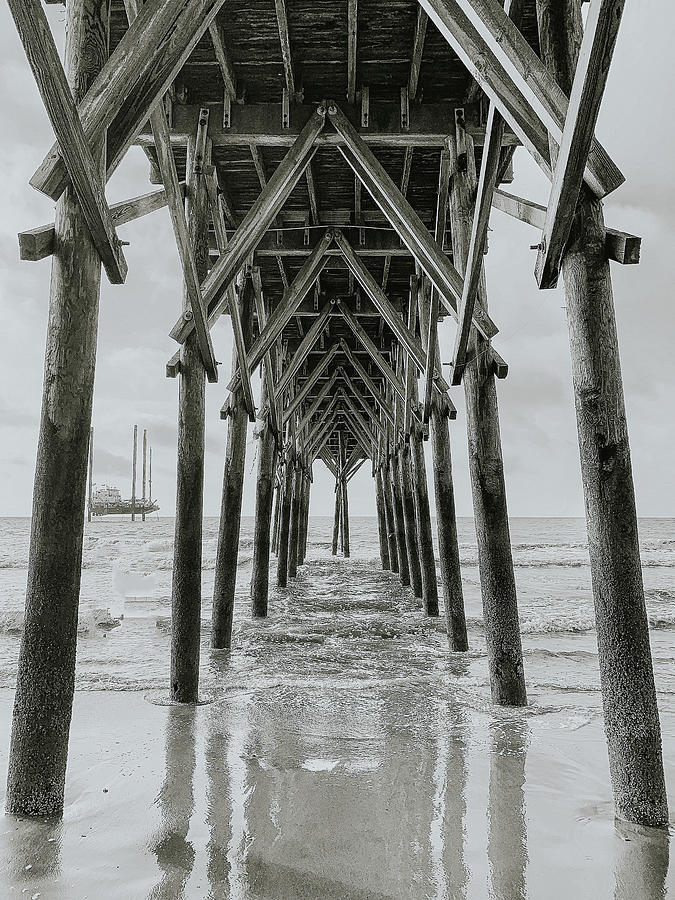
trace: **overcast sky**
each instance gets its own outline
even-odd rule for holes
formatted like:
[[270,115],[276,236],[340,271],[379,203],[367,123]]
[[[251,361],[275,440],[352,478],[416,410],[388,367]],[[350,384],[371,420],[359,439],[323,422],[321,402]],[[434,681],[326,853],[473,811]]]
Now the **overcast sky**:
[[[638,0],[627,4],[597,133],[628,179],[606,202],[606,219],[609,226],[643,236],[642,263],[633,267],[612,266],[639,513],[644,516],[675,515],[673,389],[675,385],[673,283],[675,252],[675,192],[672,172],[675,5],[664,0]],[[511,367],[508,379],[499,383],[500,416],[510,514],[517,516],[583,515],[583,509],[563,291],[538,292],[533,275],[536,254],[528,248],[539,240],[537,231],[493,210],[488,261],[489,310],[502,331],[494,343]],[[30,188],[27,182],[54,139],[6,5],[0,5],[0,142],[0,171],[4,200],[0,213],[0,312],[5,334],[0,362],[0,474],[0,515],[30,515],[49,291],[50,260],[33,263],[19,261],[16,233],[53,219],[53,203]],[[132,426],[148,427],[153,448],[153,490],[164,514],[174,514],[177,381],[165,379],[164,366],[176,347],[168,335],[181,303],[181,278],[168,212],[163,210],[120,229],[129,266],[127,285],[114,287],[103,280],[93,424],[96,430],[95,480],[118,485],[129,497]],[[216,515],[219,510],[226,423],[219,420],[225,378],[223,384],[207,386],[207,449],[205,514]],[[471,515],[462,389],[453,389],[459,419],[451,425],[458,515]],[[108,186],[111,203],[149,190],[147,159],[134,147]],[[515,156],[516,181],[510,190],[546,204],[548,184],[522,148]],[[370,515],[375,511],[370,470],[366,466],[350,484],[351,514]],[[332,514],[332,488],[326,468],[317,462],[311,514]],[[224,374],[230,373],[230,321],[225,316],[213,331],[214,346]],[[244,514],[252,514],[254,501],[255,445],[249,433]],[[448,323],[441,331],[443,361],[451,359],[454,326]],[[63,8],[46,7],[56,31],[62,34]]]

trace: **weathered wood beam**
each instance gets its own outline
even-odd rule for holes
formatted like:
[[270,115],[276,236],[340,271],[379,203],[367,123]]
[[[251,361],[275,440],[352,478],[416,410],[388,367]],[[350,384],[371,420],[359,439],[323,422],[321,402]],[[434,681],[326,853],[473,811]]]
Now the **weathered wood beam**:
[[385,417],[393,428],[394,422],[393,414],[391,406],[386,398],[381,392],[365,368],[360,362],[347,343],[342,338],[341,343],[343,351],[348,360],[354,369],[366,386],[374,398]]
[[[270,416],[270,424],[276,440],[279,444],[282,436],[280,409],[274,395],[274,389],[275,377],[273,361],[269,350],[263,357],[263,370]],[[251,272],[254,291],[254,300],[259,330],[264,330],[268,318],[263,291],[260,270],[258,266],[254,266]]]
[[328,351],[323,357],[321,361],[312,371],[300,389],[295,395],[284,411],[283,419],[285,423],[306,399],[314,386],[322,374],[331,363],[341,349],[340,343],[334,343]]
[[275,386],[275,397],[280,397],[286,389],[318,340],[333,310],[333,301],[328,301],[324,306],[319,315],[305,335],[300,345],[289,362],[281,378]]
[[[218,299],[229,286],[292,191],[305,170],[307,163],[315,151],[314,145],[316,137],[324,127],[325,111],[320,107],[306,125],[246,215],[233,236],[225,252],[214,265],[204,283],[202,291],[208,313],[217,304]],[[182,343],[190,332],[192,324],[180,319],[171,331],[171,337]]]
[[[419,369],[423,371],[426,364],[426,355],[418,338],[407,327],[398,313],[363,262],[356,256],[350,243],[340,231],[335,231],[335,241],[342,251],[348,266],[373,302],[399,342],[411,356]],[[449,390],[449,386],[443,377],[439,366],[435,375],[437,386],[441,392]]]
[[[493,207],[521,221],[543,230],[546,219],[546,207],[531,201],[498,189],[494,192],[493,201]],[[641,238],[632,234],[612,229],[607,227],[606,232],[605,251],[609,259],[624,265],[634,265],[640,263]]]
[[569,238],[597,121],[622,16],[625,0],[593,0],[587,19],[558,155],[543,233],[535,270],[535,276],[540,289],[556,288],[564,248]]
[[348,77],[347,94],[347,102],[351,104],[355,103],[356,97],[357,67],[358,14],[358,0],[347,0],[347,73]]
[[[323,237],[306,260],[279,304],[270,316],[265,326],[251,348],[246,361],[249,373],[253,371],[260,363],[264,355],[281,335],[283,331],[323,268],[326,260],[325,251],[333,239],[333,231],[327,230]],[[228,390],[232,391],[237,387],[234,378],[228,385]]]
[[[281,119],[282,108],[279,103],[246,104],[232,107],[230,126],[223,128],[223,103],[207,103],[210,113],[209,136],[215,149],[237,146],[251,146],[290,147],[317,108],[309,104],[296,104],[288,127],[283,125]],[[409,129],[402,129],[400,119],[400,103],[378,103],[378,116],[371,118],[369,126],[361,135],[367,145],[395,148],[443,148],[446,142],[449,124],[453,122],[456,105],[449,103],[414,104],[410,109]],[[192,128],[196,127],[200,106],[188,104],[174,106],[171,142],[179,146],[185,146]],[[484,122],[480,114],[479,104],[464,107],[467,131],[474,137],[476,146],[481,146],[484,138]],[[316,146],[336,146],[343,143],[341,136],[330,130],[317,136]],[[346,106],[344,113],[357,130],[361,128],[359,106]],[[138,146],[152,146],[152,136],[149,129],[144,129],[134,138]],[[514,145],[521,143],[510,130],[504,137],[505,144]]]
[[[103,138],[109,128],[108,141],[107,168],[109,177],[147,120],[153,107],[166,92],[188,57],[224,2],[218,0],[147,0],[77,108],[88,146],[94,145]],[[68,183],[68,174],[59,145],[55,144],[31,179],[31,185],[56,200],[60,197]],[[185,136],[195,134],[196,123]]]
[[225,45],[223,30],[221,24],[214,20],[209,26],[209,33],[213,46],[215,56],[219,66],[223,80],[225,93],[229,98],[231,102],[237,102],[237,96],[236,77],[231,59]]
[[[491,52],[504,54],[515,71],[515,82],[526,98],[555,142],[560,144],[568,112],[568,100],[561,88],[523,36],[513,19],[497,0],[457,0],[457,4],[485,37]],[[622,184],[625,178],[601,145],[592,136],[590,153],[587,160],[585,177],[592,192],[600,198],[610,193]]]
[[101,168],[95,162],[76,107],[45,13],[39,0],[9,0],[10,10],[48,115],[63,154],[63,161],[76,193],[93,240],[110,282],[114,284],[124,283],[128,269],[104,194]]
[[384,358],[354,314],[342,300],[337,300],[337,306],[347,323],[355,335],[367,351],[388,382],[389,382],[401,399],[404,399],[404,388],[401,381]]
[[419,80],[428,20],[428,16],[421,6],[418,9],[413,42],[413,46],[408,86],[409,100],[413,101],[417,99]]
[[[346,145],[338,147],[350,166],[363,182],[366,188],[437,289],[448,311],[456,318],[458,302],[462,299],[463,281],[440,247],[431,237],[419,217],[348,120],[335,105],[329,105],[329,118],[344,139]],[[477,305],[474,316],[474,323],[478,331],[487,339],[493,337],[498,330],[485,311]]]
[[297,433],[301,434],[309,424],[311,420],[331,390],[343,370],[339,367],[324,384],[299,423],[297,427]]
[[309,162],[305,171],[312,225],[320,225],[320,218],[318,196],[311,162]]
[[[114,226],[125,224],[148,214],[167,205],[166,192],[162,189],[138,197],[119,202],[110,206],[111,219]],[[49,223],[27,231],[19,233],[18,237],[20,253],[20,259],[28,261],[37,261],[52,255],[54,251],[54,223]],[[184,197],[185,183],[181,182],[181,189]]]
[[[410,147],[406,147],[405,151],[400,188],[401,194],[406,198],[409,185],[409,181],[412,167],[414,148]],[[391,254],[385,261],[382,280],[382,289],[386,290],[390,273],[391,261],[391,257],[395,254]]]
[[285,0],[275,0],[275,4],[279,37],[284,73],[286,88],[291,102],[295,101],[296,91],[293,70],[287,12]]
[[472,318],[479,284],[484,272],[483,258],[493,196],[500,164],[501,150],[501,142],[504,128],[504,120],[494,104],[491,104],[488,116],[486,144],[483,152],[472,225],[468,255],[465,270],[464,287],[460,307],[453,356],[452,385],[460,385],[467,362],[469,340],[472,326]]
[[185,311],[181,317],[181,321],[189,321],[196,332],[202,360],[209,382],[215,383],[218,379],[217,367],[206,316],[195,260],[190,245],[182,193],[178,178],[173,154],[168,138],[168,124],[162,104],[158,104],[150,117],[155,137],[159,168],[161,173],[183,274],[190,309]]

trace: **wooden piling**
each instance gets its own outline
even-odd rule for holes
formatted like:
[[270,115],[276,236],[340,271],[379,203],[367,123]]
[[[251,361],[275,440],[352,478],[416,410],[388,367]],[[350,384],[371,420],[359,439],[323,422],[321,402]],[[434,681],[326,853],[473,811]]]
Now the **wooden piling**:
[[346,465],[347,459],[345,439],[343,432],[339,432],[338,436],[339,440],[340,465],[341,479],[341,515],[342,537],[342,547],[343,553],[346,558],[350,558],[350,534],[349,521],[348,492],[346,474]]
[[[274,518],[272,540],[272,552],[276,555],[278,555],[279,532],[281,508],[282,492],[281,483],[277,479],[275,473],[275,491],[274,514]],[[278,457],[277,459],[277,466],[278,464]]]
[[426,615],[434,617],[439,615],[438,590],[429,499],[428,494],[426,467],[422,437],[418,428],[413,427],[410,439],[410,450],[415,509],[418,532],[418,548],[420,565],[423,603]]
[[[516,589],[511,548],[495,379],[488,343],[474,331],[471,351],[474,358],[466,369],[464,377],[469,455],[484,619],[492,697],[493,701],[502,705],[522,706],[527,702],[524,675]],[[473,139],[465,132],[460,133],[466,144],[466,153],[459,156],[454,135],[449,142],[454,164],[451,182],[450,218],[455,265],[462,276],[465,270],[473,219],[476,178]],[[487,309],[487,293],[483,274],[478,296],[483,309]]]
[[378,527],[379,542],[381,563],[384,570],[389,570],[391,565],[389,554],[389,547],[387,533],[387,527],[383,483],[381,466],[378,466],[375,473],[375,486]]
[[411,588],[415,597],[421,600],[422,596],[422,587],[421,570],[419,554],[419,543],[410,462],[410,455],[409,444],[404,444],[397,455],[397,472],[402,501],[404,532]]
[[[662,758],[661,737],[640,557],[638,528],[610,270],[605,248],[606,234],[601,204],[583,187],[570,237],[562,262],[583,484],[584,490],[604,715],[616,816],[644,826],[665,826],[669,819]],[[582,31],[578,3],[536,0],[543,59],[565,93],[570,92]]]
[[[69,187],[57,205],[39,442],[36,459],[24,630],[19,658],[9,761],[6,804],[8,813],[30,816],[61,815],[62,809],[73,696],[87,468],[96,352],[101,263],[73,189]],[[96,0],[72,0],[67,6],[66,72],[76,100],[81,100],[107,58],[109,3]],[[101,140],[91,150],[103,172],[105,143]]]
[[399,574],[398,547],[396,537],[396,527],[391,489],[390,467],[389,460],[384,460],[380,471],[381,471],[387,538],[390,566],[390,570],[395,573]]
[[[258,465],[257,472],[253,554],[250,590],[252,617],[267,617],[269,588],[270,534],[276,463],[276,440],[270,424],[269,413],[266,413],[258,438]],[[263,378],[261,408],[265,407],[266,386]]]
[[289,446],[286,451],[286,456],[284,466],[283,490],[280,514],[279,541],[277,571],[277,587],[286,588],[288,583],[288,559],[292,495],[294,467],[294,456],[293,449]]
[[[236,393],[228,422],[228,428],[223,480],[221,509],[215,565],[211,645],[215,649],[230,649],[234,609],[245,465],[247,433],[249,418],[242,389]],[[245,347],[250,346],[253,323],[253,288],[251,278],[246,277],[239,300],[241,322]],[[233,359],[233,374],[243,361]]]
[[[172,617],[170,695],[173,701],[193,703],[198,699],[201,621],[201,578],[202,554],[203,486],[205,433],[205,372],[195,332],[185,342],[181,355],[179,381],[176,512],[172,588]],[[191,138],[188,148],[188,169],[189,177],[186,193],[188,231],[200,281],[204,279],[208,271],[209,235],[209,203],[204,179],[194,175],[195,139]],[[184,309],[189,307],[188,288],[184,285]]]
[[440,399],[436,397],[432,399],[430,425],[439,556],[445,610],[446,626],[450,647],[453,652],[464,652],[468,650],[468,642],[459,553],[452,470],[451,449],[448,418],[441,406]]
[[298,559],[298,551],[300,520],[300,515],[302,484],[302,468],[299,459],[296,458],[293,474],[293,480],[291,502],[290,527],[289,535],[288,554],[288,577],[293,578],[297,577]]
[[399,480],[397,476],[397,466],[396,453],[391,458],[389,470],[394,528],[394,533],[397,550],[399,570],[399,575],[402,585],[410,586],[410,575],[407,550],[405,538],[405,531],[403,507]]
[[341,514],[342,500],[339,478],[336,479],[335,490],[334,519],[332,538],[332,555],[337,555],[339,539]]

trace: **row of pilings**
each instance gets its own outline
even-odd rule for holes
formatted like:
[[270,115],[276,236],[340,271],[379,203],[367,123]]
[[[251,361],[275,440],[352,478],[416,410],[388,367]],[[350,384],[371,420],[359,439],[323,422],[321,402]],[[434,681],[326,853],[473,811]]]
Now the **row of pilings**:
[[[10,813],[40,816],[62,813],[74,684],[88,452],[95,365],[101,264],[73,190],[67,188],[57,207],[43,398],[35,480],[25,622],[19,661],[8,775],[7,808]],[[639,552],[637,521],[612,293],[601,204],[583,192],[563,265],[582,475],[586,506],[602,693],[616,815],[644,825],[665,825],[668,820],[660,732]],[[508,523],[494,371],[485,345],[477,338],[465,379],[469,451],[490,684],[495,703],[520,705],[526,702],[514,575]],[[192,336],[183,347],[180,375],[176,540],[172,595],[171,697],[179,701],[196,701],[199,670],[204,439],[204,371]],[[420,595],[430,616],[439,610],[420,437],[411,430],[409,443],[392,445],[376,459],[375,473],[382,560]],[[269,443],[260,455],[256,508],[256,562],[252,587],[254,615],[265,615],[269,574],[269,549],[274,481],[279,470],[283,483],[277,513],[278,584],[285,585],[305,555],[309,473],[293,452],[293,440],[276,447]],[[451,648],[461,652],[466,646],[447,416],[435,399],[430,415],[441,578]],[[218,555],[220,580],[214,600],[214,641],[227,647],[231,628],[241,505],[246,419],[236,402],[230,416]],[[76,101],[80,100],[105,61],[107,42],[107,4],[68,3],[66,65]],[[582,32],[577,3],[537,0],[542,58],[568,94]],[[454,166],[450,211],[454,258],[460,272],[466,259],[475,193],[474,153],[469,141],[463,164]],[[203,278],[208,252],[206,202],[201,185],[193,179],[187,188],[192,247]],[[346,556],[350,550],[345,477],[337,479],[338,539]],[[246,292],[242,296],[242,323],[250,320]],[[103,141],[93,152],[103,162]],[[280,471],[274,455],[283,452]]]

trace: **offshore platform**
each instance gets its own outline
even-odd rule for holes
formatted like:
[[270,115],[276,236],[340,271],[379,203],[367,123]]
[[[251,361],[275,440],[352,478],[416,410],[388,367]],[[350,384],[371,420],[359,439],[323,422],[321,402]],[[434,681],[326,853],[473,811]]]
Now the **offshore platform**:
[[159,510],[159,506],[152,498],[152,448],[148,442],[147,429],[143,429],[142,462],[142,497],[136,497],[138,426],[134,425],[133,435],[132,478],[131,498],[127,499],[122,498],[120,489],[114,486],[104,485],[95,489],[93,477],[94,428],[90,429],[87,519],[91,522],[92,516],[121,515],[130,515],[133,522],[138,514],[144,522],[146,516]]

